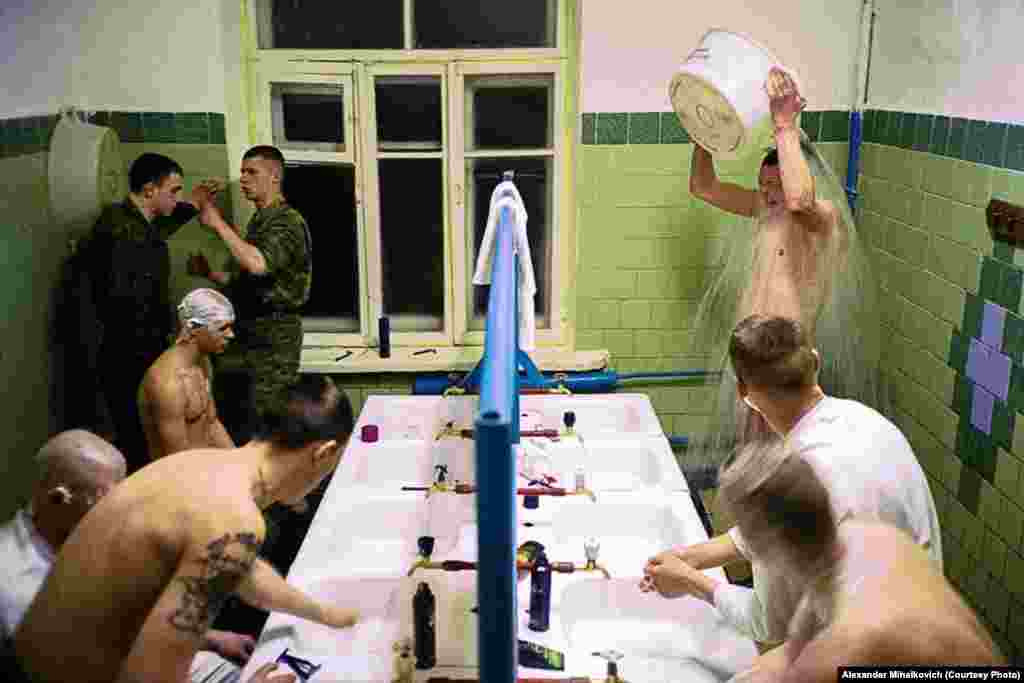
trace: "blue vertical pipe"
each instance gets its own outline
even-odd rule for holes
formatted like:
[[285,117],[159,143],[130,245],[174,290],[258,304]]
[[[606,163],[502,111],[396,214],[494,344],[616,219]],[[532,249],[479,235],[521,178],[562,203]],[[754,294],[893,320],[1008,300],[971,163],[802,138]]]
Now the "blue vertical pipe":
[[516,313],[515,258],[513,251],[512,210],[505,206],[501,211],[495,242],[486,325],[484,359],[481,370],[479,416],[476,421],[476,447],[478,546],[478,572],[480,680],[498,683],[512,683],[516,680],[517,608],[516,602],[515,541],[515,466],[511,444],[518,439],[518,433],[512,434],[513,420],[519,416],[514,402],[518,399],[517,344],[518,317]]
[[478,529],[478,565],[477,578],[478,606],[479,680],[500,683],[516,683],[517,606],[516,583],[514,567],[515,529],[514,463],[512,455],[510,422],[495,411],[481,413],[475,422],[476,466],[478,491],[476,498]]
[[512,284],[514,305],[513,310],[513,324],[515,332],[514,336],[513,349],[514,358],[513,362],[512,401],[511,428],[511,439],[514,444],[520,443],[520,387],[519,364],[520,335],[519,322],[519,306],[523,304],[519,300],[519,256],[515,255],[513,262],[513,271]]
[[858,110],[853,110],[850,116],[850,136],[848,160],[846,192],[851,213],[855,215],[856,207],[860,151],[862,140],[862,112]]

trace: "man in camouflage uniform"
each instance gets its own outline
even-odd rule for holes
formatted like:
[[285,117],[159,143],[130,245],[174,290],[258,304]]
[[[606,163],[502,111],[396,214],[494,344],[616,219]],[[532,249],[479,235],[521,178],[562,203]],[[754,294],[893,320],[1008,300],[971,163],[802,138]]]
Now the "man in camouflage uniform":
[[[190,258],[190,272],[204,276],[226,287],[226,292],[236,309],[236,341],[225,355],[224,370],[237,369],[249,376],[253,407],[258,415],[275,407],[285,387],[297,380],[302,342],[301,308],[309,298],[312,279],[311,237],[305,221],[299,212],[287,204],[281,192],[281,184],[284,172],[284,159],[279,150],[270,146],[256,146],[243,155],[240,184],[244,196],[255,204],[257,211],[248,224],[245,240],[224,219],[212,203],[200,215],[201,222],[216,232],[231,252],[232,258],[226,272],[211,272],[205,258],[197,255]],[[236,437],[236,442],[243,443],[248,439]]]
[[[217,381],[237,387],[229,398],[220,412],[235,443],[245,444],[258,426],[255,422],[267,412],[279,409],[287,387],[298,380],[302,337],[301,307],[308,301],[312,280],[311,236],[303,216],[286,202],[281,191],[285,157],[273,146],[255,146],[243,155],[240,183],[242,192],[258,209],[247,226],[245,239],[224,219],[214,204],[204,207],[199,220],[217,234],[232,254],[226,271],[212,271],[205,257],[196,254],[189,259],[189,273],[206,277],[225,287],[225,293],[235,306],[235,343],[218,359]],[[324,487],[315,492],[313,511],[303,505],[293,506],[302,517],[296,519],[290,510],[276,505],[264,512],[268,530],[262,550],[277,568],[284,572],[297,550],[278,546],[284,528],[294,531],[287,538],[300,542]]]
[[[116,433],[114,443],[127,459],[129,474],[149,462],[136,402],[136,391],[149,365],[166,349],[175,326],[175,315],[169,294],[170,259],[167,239],[208,205],[212,205],[219,184],[206,180],[194,188],[189,199],[182,201],[183,172],[179,164],[164,155],[144,153],[129,167],[129,195],[121,202],[105,208],[81,247],[89,276],[101,337],[97,361],[98,380]],[[95,430],[105,431],[101,425],[94,425]]]

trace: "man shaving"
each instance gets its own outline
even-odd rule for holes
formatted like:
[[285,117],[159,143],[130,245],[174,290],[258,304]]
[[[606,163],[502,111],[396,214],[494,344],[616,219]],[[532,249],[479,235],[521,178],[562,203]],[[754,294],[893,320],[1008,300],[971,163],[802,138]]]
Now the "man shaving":
[[[179,683],[187,678],[190,664],[227,597],[234,593],[256,608],[286,613],[333,627],[353,626],[358,615],[353,610],[318,602],[288,584],[270,565],[255,556],[264,538],[264,522],[260,510],[278,501],[291,505],[305,497],[336,466],[354,423],[350,402],[326,376],[310,374],[290,387],[277,409],[267,413],[258,436],[241,448],[215,451],[200,449],[173,454],[143,468],[104,497],[69,536],[52,570],[16,632],[13,645],[15,660],[21,671],[6,678],[41,683],[72,681]],[[267,680],[267,670],[247,682]]]
[[218,416],[212,392],[212,372],[210,355],[222,353],[233,336],[234,312],[232,304],[224,295],[214,290],[205,288],[194,290],[185,296],[178,308],[179,332],[174,345],[162,354],[147,371],[139,389],[139,408],[151,461],[180,451],[197,448],[233,448],[234,444]]

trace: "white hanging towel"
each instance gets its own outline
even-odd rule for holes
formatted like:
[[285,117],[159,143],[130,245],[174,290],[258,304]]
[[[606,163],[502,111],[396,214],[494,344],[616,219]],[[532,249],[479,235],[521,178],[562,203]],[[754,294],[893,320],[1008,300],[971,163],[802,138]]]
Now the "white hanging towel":
[[[536,283],[527,234],[527,213],[521,197],[513,182],[503,180],[495,189],[492,194],[487,224],[478,255],[473,281],[475,285],[490,285],[497,226],[498,227],[502,209],[509,206],[512,210],[513,218],[513,244],[515,253],[519,255],[519,348],[525,351],[532,351],[535,347],[535,305]],[[507,189],[513,195],[498,199]]]

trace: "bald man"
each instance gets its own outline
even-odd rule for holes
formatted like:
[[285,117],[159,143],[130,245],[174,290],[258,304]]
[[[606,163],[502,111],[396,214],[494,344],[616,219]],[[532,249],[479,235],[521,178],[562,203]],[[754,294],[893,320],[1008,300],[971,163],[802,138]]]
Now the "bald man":
[[212,392],[211,355],[222,353],[233,336],[234,309],[230,301],[214,289],[202,288],[188,292],[178,307],[179,332],[174,345],[162,353],[147,371],[139,388],[138,403],[150,459],[155,460],[180,451],[197,448],[234,448],[234,443],[219,418]]
[[106,493],[125,477],[127,463],[119,450],[96,435],[83,430],[70,430],[56,435],[44,444],[36,456],[37,478],[28,507],[18,511],[12,520],[0,527],[0,634],[5,640],[12,637],[26,610],[48,574],[58,551],[81,519]]
[[[28,507],[18,512],[13,520],[0,527],[0,637],[5,641],[12,639],[27,609],[41,588],[56,559],[57,553],[82,519],[98,501],[125,478],[126,460],[118,449],[98,436],[83,430],[71,430],[60,433],[46,442],[37,455],[37,482]],[[239,664],[245,664],[256,644],[250,636],[211,629],[207,633],[203,651],[198,653],[190,668],[190,680],[194,683],[234,683],[240,676]]]
[[[50,573],[14,635],[13,652],[20,678],[38,683],[97,681],[180,683],[186,679],[195,654],[203,646],[210,626],[228,597],[236,593],[255,608],[281,612],[333,627],[353,626],[357,615],[351,608],[317,602],[291,586],[267,563],[256,557],[266,531],[260,510],[278,501],[292,504],[304,498],[337,464],[354,422],[350,402],[325,375],[304,376],[288,390],[278,410],[268,413],[258,436],[241,448],[214,451],[199,449],[173,454],[143,468],[112,491],[82,521],[66,541]],[[273,679],[265,670],[247,682]]]

